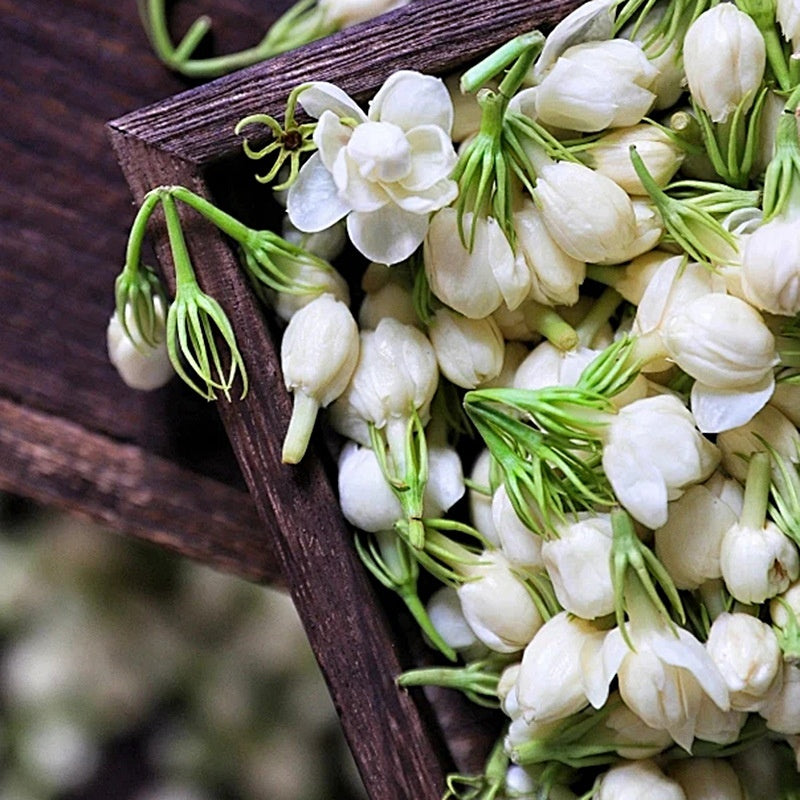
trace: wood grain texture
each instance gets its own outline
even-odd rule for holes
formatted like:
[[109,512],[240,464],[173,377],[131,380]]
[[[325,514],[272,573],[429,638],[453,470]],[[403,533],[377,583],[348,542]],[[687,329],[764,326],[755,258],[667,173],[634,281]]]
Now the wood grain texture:
[[[176,382],[155,393],[134,392],[122,384],[105,353],[105,327],[112,307],[113,279],[119,270],[134,209],[130,193],[107,141],[106,120],[185,90],[190,85],[157,63],[139,21],[135,0],[0,0],[0,317],[0,401],[34,416],[5,415],[3,435],[15,442],[14,458],[0,457],[0,486],[70,511],[77,511],[127,532],[160,541],[201,559],[206,545],[192,543],[190,531],[205,537],[197,512],[185,526],[175,515],[178,508],[190,509],[196,492],[210,480],[216,488],[209,496],[231,493],[219,504],[214,520],[231,540],[262,539],[258,520],[216,409]],[[251,46],[286,3],[262,3],[251,0],[179,0],[172,4],[176,35],[202,11],[214,16],[217,53]],[[91,449],[97,442],[140,457],[117,461],[112,482],[103,467],[93,473],[83,461],[68,456],[85,443]],[[258,579],[274,572],[256,554],[252,569],[241,552],[239,569]],[[163,484],[138,469],[137,463],[159,463]],[[150,506],[129,500],[147,493],[152,497]],[[60,458],[59,469],[49,472],[55,453]],[[40,432],[29,420],[44,419]],[[197,508],[209,508],[200,497]]]
[[145,452],[142,448],[121,443],[103,435],[94,434],[73,423],[0,399],[0,448],[5,466],[0,477],[1,490],[27,495],[44,504],[62,504],[98,520],[118,532],[139,538],[251,581],[280,585],[282,580],[270,539],[265,533],[246,492],[176,466],[171,461]]
[[[220,405],[220,413],[261,519],[275,535],[274,544],[283,572],[332,695],[366,787],[373,800],[439,800],[446,774],[454,766],[470,772],[479,771],[496,729],[476,722],[476,711],[451,692],[428,693],[399,691],[393,678],[422,655],[420,645],[393,604],[377,594],[359,562],[337,504],[329,455],[316,439],[302,466],[289,468],[280,461],[281,442],[290,416],[290,400],[282,386],[274,332],[256,303],[228,243],[193,214],[184,213],[185,230],[200,282],[224,307],[238,335],[251,383],[246,400]],[[110,122],[109,133],[123,169],[137,199],[156,184],[180,183],[225,205],[240,191],[240,141],[231,133],[238,118],[255,110],[281,115],[287,94],[295,85],[310,80],[330,80],[362,100],[397,68],[413,68],[442,74],[516,35],[562,15],[576,3],[503,0],[489,4],[475,0],[416,0],[412,4],[374,21]],[[161,263],[170,271],[163,228],[156,222],[153,228]]]

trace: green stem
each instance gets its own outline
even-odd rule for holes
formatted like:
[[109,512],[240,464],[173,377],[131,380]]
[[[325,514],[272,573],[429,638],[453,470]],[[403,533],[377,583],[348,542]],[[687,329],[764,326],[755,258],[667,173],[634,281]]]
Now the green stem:
[[150,192],[146,195],[132,224],[126,248],[125,269],[134,271],[138,270],[141,259],[141,250],[146,231],[147,224],[157,203],[161,200],[161,194],[156,190]]
[[592,305],[590,310],[577,326],[576,330],[579,344],[585,347],[589,347],[602,326],[606,324],[619,306],[623,299],[621,295],[612,287],[607,287]]
[[771,463],[769,454],[765,452],[756,452],[751,455],[748,467],[742,511],[739,523],[745,527],[760,530],[765,526],[771,480]]
[[282,451],[282,462],[289,464],[296,464],[301,461],[307,449],[319,409],[319,402],[313,397],[300,390],[295,390],[294,395],[293,408]]
[[579,336],[575,329],[568,323],[551,307],[532,301],[528,301],[525,306],[524,311],[525,322],[529,327],[542,335],[558,349],[565,352],[574,349],[579,342]]
[[[457,661],[457,653],[442,637],[433,624],[424,605],[420,599],[415,587],[410,587],[403,585],[397,588],[397,593],[401,598],[414,619],[431,642],[449,661],[453,662]],[[399,681],[403,685],[415,685],[412,683],[405,684]]]
[[242,245],[251,244],[256,232],[236,219],[197,194],[181,186],[165,187],[165,191],[171,196],[185,203],[200,213],[227,235]]
[[488,82],[517,59],[529,52],[531,56],[527,69],[531,66],[533,60],[544,44],[544,36],[538,31],[533,31],[516,37],[503,45],[477,64],[472,67],[463,74],[460,81],[461,91],[466,93],[473,92]]
[[162,199],[175,272],[177,291],[197,285],[197,281],[183,233],[179,216],[174,202],[170,194],[164,194]]

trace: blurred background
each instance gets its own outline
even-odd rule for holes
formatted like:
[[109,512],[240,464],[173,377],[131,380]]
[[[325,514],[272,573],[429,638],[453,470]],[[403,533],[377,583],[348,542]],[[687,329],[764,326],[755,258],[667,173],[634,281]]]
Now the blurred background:
[[79,518],[44,508],[10,494],[0,494],[0,800],[311,800],[326,798],[354,800],[365,797],[325,686],[288,595],[216,572],[150,545],[122,537]]

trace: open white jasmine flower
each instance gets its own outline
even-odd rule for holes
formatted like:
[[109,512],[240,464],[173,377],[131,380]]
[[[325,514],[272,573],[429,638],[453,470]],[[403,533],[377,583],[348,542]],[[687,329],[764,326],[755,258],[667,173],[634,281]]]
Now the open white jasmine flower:
[[565,50],[546,74],[535,90],[535,108],[538,119],[545,124],[581,132],[595,132],[610,128],[629,126],[639,123],[655,101],[655,95],[650,88],[659,71],[651,64],[639,45],[623,39],[580,43]]
[[696,758],[674,761],[667,769],[667,775],[680,785],[689,800],[746,800],[746,795],[734,769],[727,762],[720,758]]
[[599,708],[606,702],[610,682],[617,675],[620,694],[626,705],[650,727],[668,731],[677,744],[689,752],[695,733],[698,713],[702,699],[707,694],[722,711],[729,708],[728,689],[718,669],[702,644],[687,630],[670,624],[664,619],[641,588],[626,593],[629,615],[628,634],[636,651],[630,649],[618,627],[609,632],[603,644],[603,669],[587,675],[587,696],[594,707]]
[[393,72],[372,100],[367,115],[339,88],[324,82],[314,83],[299,95],[299,101],[310,115],[319,119],[313,138],[318,150],[303,167],[288,193],[287,209],[291,222],[301,231],[312,232],[325,229],[346,216],[348,234],[355,247],[369,259],[390,265],[408,258],[424,240],[430,214],[447,205],[457,196],[457,185],[449,176],[457,158],[450,139],[453,111],[448,92],[441,79],[410,71]]
[[611,575],[612,526],[609,514],[593,516],[585,514],[577,521],[557,525],[557,536],[542,543],[542,557],[557,598],[564,609],[578,617],[589,620],[612,613],[614,609],[614,591]]
[[749,98],[746,108],[752,103],[763,78],[766,61],[766,50],[763,38],[752,18],[731,3],[721,3],[701,14],[690,26],[684,39],[684,67],[690,91],[694,99],[709,115],[713,122],[725,122],[744,99]]
[[588,671],[600,669],[601,651],[606,632],[595,628],[590,623],[572,616],[564,610],[548,620],[536,633],[525,649],[516,683],[517,700],[523,717],[526,721],[545,722],[563,718],[575,713],[588,704],[584,676]]
[[131,306],[127,305],[125,311],[128,329],[134,337],[133,341],[125,334],[116,312],[112,313],[106,330],[107,348],[109,359],[126,385],[134,389],[148,391],[157,389],[165,385],[175,373],[167,353],[164,306],[160,297],[155,297],[153,303],[158,329],[160,333],[159,341],[152,346],[144,342],[136,326]]
[[536,632],[543,625],[543,620],[529,592],[503,555],[496,551],[485,551],[480,557],[480,564],[463,569],[467,578],[457,589],[458,595],[465,618],[476,635],[488,648],[500,653],[512,653],[522,650],[531,640]]
[[428,335],[435,352],[441,372],[446,378],[459,387],[471,389],[497,376],[502,368],[505,346],[503,338],[495,322],[489,317],[481,319],[469,319],[446,308],[440,308],[435,314],[428,328]]
[[298,463],[305,453],[319,408],[328,406],[346,389],[359,357],[358,327],[346,305],[329,294],[323,294],[296,312],[288,324],[281,343],[281,364],[286,388],[294,394],[293,411],[284,442],[282,457],[285,463]]
[[714,620],[709,633],[706,647],[728,686],[731,708],[742,711],[758,711],[782,685],[783,671],[783,658],[777,637],[770,626],[748,614],[724,612]]
[[719,461],[718,449],[697,431],[693,416],[677,397],[665,394],[634,401],[613,416],[606,432],[602,461],[604,470],[620,502],[636,520],[653,529],[661,527],[668,521],[667,501],[677,499],[690,485],[702,482],[711,475]]
[[535,189],[535,199],[542,211],[544,222],[551,236],[565,252],[577,260],[588,263],[602,262],[629,248],[638,235],[635,212],[630,198],[614,181],[584,165],[563,161],[543,165],[537,168],[537,181]]
[[[431,290],[436,297],[451,308],[467,317],[479,319],[488,316],[504,302],[513,310],[527,298],[531,288],[530,270],[524,260],[516,257],[498,222],[493,217],[479,217],[475,225],[475,239],[471,250],[462,242],[458,227],[458,212],[453,208],[445,208],[433,216],[424,244],[424,260],[426,273]],[[473,213],[466,213],[463,220],[464,230],[470,230],[473,225]]]
[[678,783],[667,777],[653,761],[643,760],[630,763],[622,763],[614,766],[600,778],[593,795],[596,800],[641,800],[646,797],[650,800],[687,800],[687,796]]

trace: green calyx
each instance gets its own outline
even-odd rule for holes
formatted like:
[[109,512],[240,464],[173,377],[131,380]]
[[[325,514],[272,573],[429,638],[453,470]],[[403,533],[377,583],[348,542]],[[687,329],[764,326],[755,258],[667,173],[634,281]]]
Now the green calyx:
[[732,254],[737,252],[736,238],[720,224],[713,214],[701,204],[690,200],[673,197],[658,186],[636,150],[635,145],[630,147],[630,156],[635,170],[647,193],[659,212],[666,230],[673,241],[678,245],[695,261],[711,266],[729,261]]
[[800,141],[798,137],[798,115],[800,111],[800,84],[787,100],[776,131],[775,152],[765,171],[763,195],[764,220],[767,221],[791,208],[800,207]]
[[[625,642],[631,650],[635,650],[625,623],[625,614],[630,615],[630,606],[648,603],[669,625],[673,625],[670,607],[681,622],[685,622],[685,613],[677,590],[670,576],[657,557],[638,537],[630,515],[622,509],[615,509],[611,514],[612,529],[611,572],[615,603],[615,615],[618,627]],[[662,599],[657,587],[662,590],[669,606]]]
[[415,620],[430,641],[449,661],[457,660],[457,654],[444,640],[434,626],[418,593],[418,580],[419,570],[418,563],[408,544],[392,531],[388,531],[371,535],[357,533],[355,537],[355,547],[361,561],[378,581],[385,587],[400,597]]
[[142,23],[154,50],[161,62],[173,70],[189,78],[210,78],[217,77],[259,62],[335,32],[337,25],[328,19],[314,0],[301,0],[287,10],[269,29],[261,41],[254,46],[235,53],[199,59],[193,57],[198,47],[211,29],[211,19],[204,15],[195,20],[177,45],[173,44],[167,21],[165,0],[139,0],[139,7]]
[[712,122],[708,114],[693,100],[692,102],[695,116],[701,128],[706,152],[715,171],[728,184],[735,187],[745,187],[748,183],[754,166],[759,144],[762,113],[768,90],[765,85],[758,93],[754,102],[750,93],[743,98],[729,119],[724,123],[716,124]]
[[469,700],[478,705],[493,708],[499,707],[498,684],[503,671],[510,661],[506,658],[498,657],[472,662],[462,667],[443,667],[421,668],[407,671],[397,678],[397,684],[404,687],[417,686],[434,686],[453,689],[463,692]]
[[246,137],[243,141],[243,150],[247,157],[253,160],[258,160],[274,154],[274,161],[266,173],[255,178],[260,182],[268,184],[274,180],[288,160],[289,172],[285,180],[274,186],[275,191],[288,188],[295,180],[299,172],[301,156],[317,149],[313,137],[317,122],[297,123],[295,117],[299,95],[307,88],[309,84],[302,84],[294,89],[288,97],[283,126],[272,116],[265,114],[253,114],[240,119],[233,131],[238,135],[245,128],[251,125],[264,125],[272,135],[272,140],[266,145],[255,149]]
[[[216,399],[218,389],[230,401],[230,392],[238,372],[242,378],[242,398],[246,395],[248,384],[246,371],[233,329],[225,313],[217,301],[202,291],[197,281],[185,241],[174,199],[168,194],[162,198],[176,279],[175,298],[167,313],[167,351],[176,373],[193,389],[207,399]],[[217,345],[217,336],[224,342],[227,352],[224,358]]]
[[509,498],[520,520],[534,532],[545,537],[554,537],[556,524],[565,520],[567,515],[578,511],[610,508],[616,504],[614,494],[601,467],[603,431],[614,411],[611,399],[630,385],[641,367],[635,356],[636,338],[622,338],[607,348],[585,368],[576,387],[551,387],[535,390],[504,388],[477,390],[465,394],[464,404],[469,416],[501,470]]
[[509,764],[509,759],[505,752],[502,737],[494,746],[487,759],[483,774],[477,775],[452,774],[447,777],[446,784],[447,789],[441,800],[495,800],[504,797],[505,782]]

